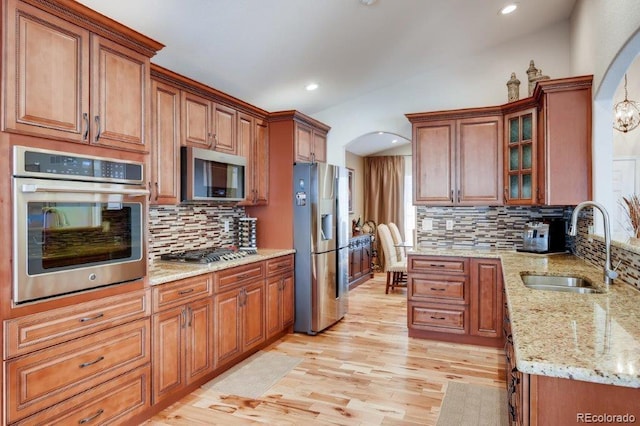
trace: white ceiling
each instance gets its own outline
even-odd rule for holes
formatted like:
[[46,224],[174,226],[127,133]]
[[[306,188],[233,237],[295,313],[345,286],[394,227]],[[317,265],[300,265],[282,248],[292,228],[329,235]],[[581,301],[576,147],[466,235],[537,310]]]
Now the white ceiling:
[[[370,7],[355,0],[79,0],[85,5],[166,45],[151,61],[269,111],[296,109],[310,115],[440,66],[452,58],[496,46],[569,18],[576,0],[517,0],[519,9],[510,16],[500,16],[498,11],[508,0],[378,0]],[[353,143],[348,146],[360,155],[376,151],[380,137],[358,142],[365,146],[361,150]],[[313,92],[305,91],[308,82],[317,82],[321,87]],[[384,150],[395,135],[389,134]],[[380,129],[370,129],[373,135]]]

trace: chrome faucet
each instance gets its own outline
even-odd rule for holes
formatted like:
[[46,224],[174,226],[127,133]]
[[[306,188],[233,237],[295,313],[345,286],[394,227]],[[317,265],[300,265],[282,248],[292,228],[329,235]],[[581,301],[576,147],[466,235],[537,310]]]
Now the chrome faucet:
[[597,208],[602,214],[604,221],[604,234],[606,255],[604,269],[604,280],[607,291],[609,286],[615,278],[617,278],[618,274],[615,270],[611,268],[611,240],[609,220],[609,214],[603,205],[594,201],[586,201],[577,205],[573,211],[570,228],[569,229],[569,235],[576,236],[577,232],[577,221],[579,212],[585,207],[590,206]]

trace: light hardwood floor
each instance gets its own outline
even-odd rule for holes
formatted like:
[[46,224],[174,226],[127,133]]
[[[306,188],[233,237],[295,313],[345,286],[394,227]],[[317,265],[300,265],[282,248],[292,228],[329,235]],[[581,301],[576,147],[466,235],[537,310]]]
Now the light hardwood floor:
[[406,315],[406,289],[396,289],[392,294],[384,295],[384,274],[378,275],[350,292],[349,313],[342,321],[317,336],[291,334],[265,349],[300,358],[304,360],[257,400],[222,394],[211,390],[199,389],[146,422],[145,426],[184,425],[236,425],[251,424],[290,425],[401,425],[436,425],[447,382],[456,381],[502,387],[505,367],[503,350],[499,349],[407,338]]

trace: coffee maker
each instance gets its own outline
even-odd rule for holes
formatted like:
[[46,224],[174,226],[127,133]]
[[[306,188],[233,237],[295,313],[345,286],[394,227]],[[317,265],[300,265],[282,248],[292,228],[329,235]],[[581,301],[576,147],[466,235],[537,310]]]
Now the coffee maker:
[[553,253],[566,251],[566,241],[567,225],[566,220],[559,218],[545,219],[539,221],[534,221],[528,222],[525,226],[523,234],[523,249],[520,251],[539,253]]

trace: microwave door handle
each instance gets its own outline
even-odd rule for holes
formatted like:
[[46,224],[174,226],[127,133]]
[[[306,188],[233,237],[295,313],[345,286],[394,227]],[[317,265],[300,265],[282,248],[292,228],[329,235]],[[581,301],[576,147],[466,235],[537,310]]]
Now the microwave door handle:
[[22,184],[22,193],[47,192],[95,193],[128,195],[134,197],[145,197],[149,195],[149,190],[145,189],[127,189],[119,188],[121,189],[107,188],[88,188],[68,186],[50,186],[44,185]]

